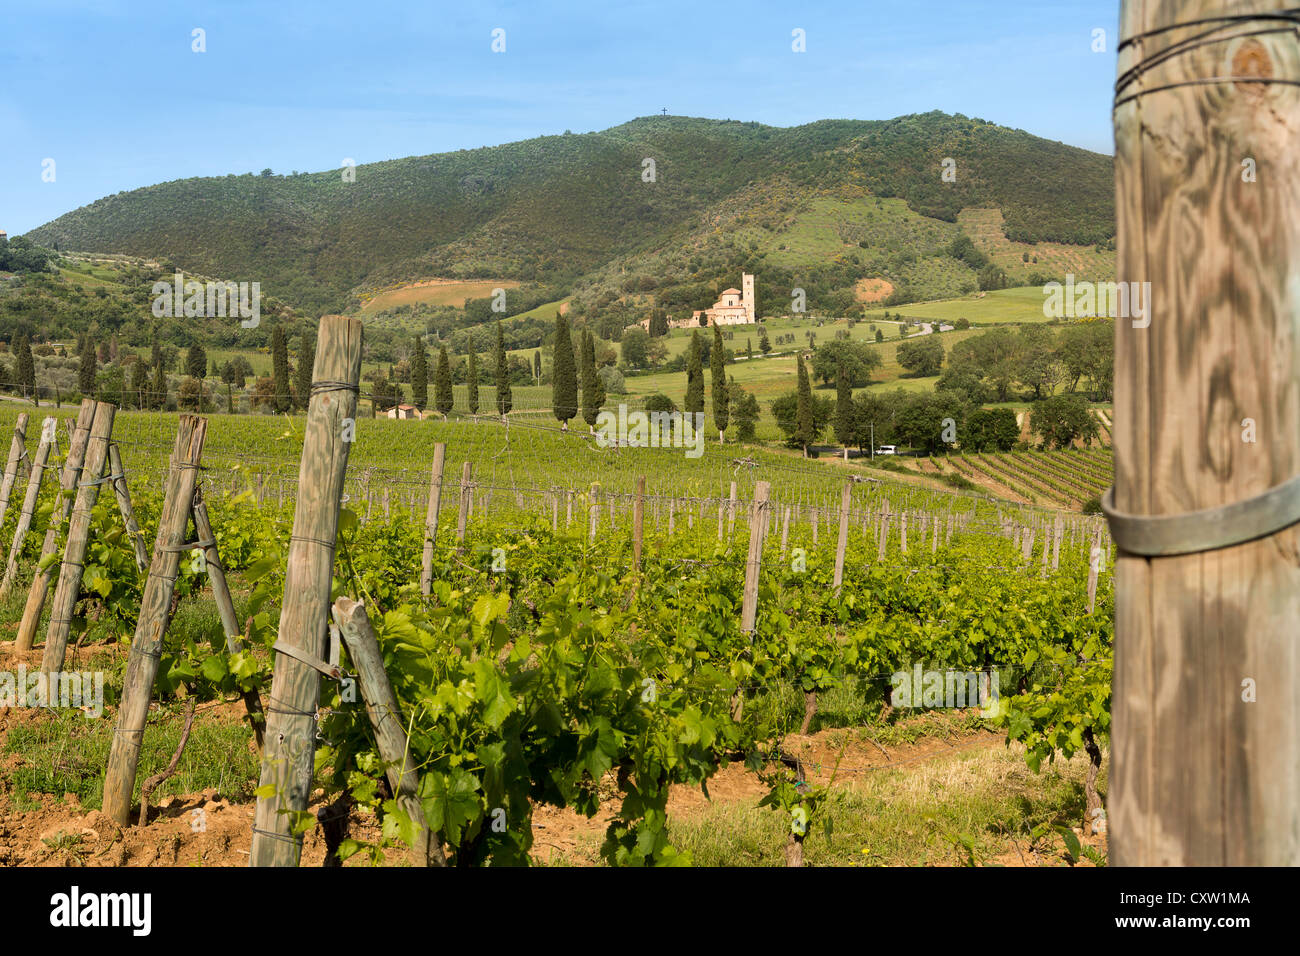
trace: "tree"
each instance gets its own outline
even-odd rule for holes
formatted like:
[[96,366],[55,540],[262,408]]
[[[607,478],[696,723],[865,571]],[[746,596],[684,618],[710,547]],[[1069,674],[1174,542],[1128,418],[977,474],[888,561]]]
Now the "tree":
[[772,347],[769,340],[766,329],[765,327],[760,330],[760,350],[764,356],[770,354]]
[[553,363],[552,408],[554,417],[561,422],[563,430],[568,431],[568,421],[578,413],[578,387],[572,341],[567,320],[563,315],[556,315],[553,349],[554,353]]
[[[498,414],[504,417],[512,410],[512,393],[502,327],[498,321],[495,351],[495,375],[496,405]],[[567,339],[568,332],[566,324],[565,334]],[[570,350],[569,359],[572,363],[572,355]]]
[[878,343],[882,343],[884,339],[883,331],[878,328],[875,331],[875,341]]
[[[645,404],[646,412],[650,415],[674,415],[677,411],[676,405],[671,398],[661,393],[655,393],[646,398]],[[668,434],[665,438],[661,430],[659,437],[661,446],[667,441],[671,441],[672,431],[672,418],[668,418]],[[655,419],[651,417],[651,428],[655,427]]]
[[275,393],[273,409],[277,414],[289,411],[291,406],[289,378],[290,373],[287,350],[287,343],[283,326],[278,323],[274,329],[272,342],[273,374]]
[[814,433],[814,424],[811,388],[808,373],[801,356],[797,355],[797,421],[796,430],[793,437],[802,446],[803,454],[807,457],[808,445],[821,431]]
[[153,380],[150,390],[150,403],[152,408],[161,409],[166,406],[168,399],[168,378],[164,366],[160,363],[155,367]]
[[936,336],[932,334],[899,345],[896,353],[898,362],[909,373],[906,377],[922,377],[939,375],[945,354],[943,346]]
[[844,460],[848,460],[849,447],[854,437],[854,408],[852,396],[852,388],[846,371],[842,365],[838,369],[836,380],[836,401],[834,427],[836,439],[843,447]]
[[477,354],[471,350],[468,356],[467,385],[467,406],[470,414],[477,414],[479,407],[479,391]]
[[97,356],[95,347],[89,335],[86,335],[82,346],[79,360],[78,381],[79,390],[84,397],[93,397],[96,393]]
[[1031,430],[1042,437],[1045,446],[1057,448],[1067,448],[1077,439],[1089,444],[1098,437],[1097,423],[1090,413],[1087,401],[1081,394],[1067,393],[1046,398],[1034,405],[1031,411]]
[[1016,421],[1015,412],[1008,408],[978,409],[968,416],[961,438],[960,444],[963,450],[982,452],[988,450],[1007,451],[1014,447],[1019,439],[1020,429]]
[[595,355],[594,340],[590,331],[586,330],[582,333],[582,414],[589,427],[593,428],[606,398],[604,387],[597,373]]
[[[785,394],[772,402],[770,406],[778,427],[786,437],[786,444],[793,448],[803,447],[803,442],[799,440],[796,434],[798,430],[798,393],[797,389]],[[825,431],[832,421],[834,414],[834,400],[827,396],[815,396],[810,394],[810,406],[812,421],[810,442],[816,441]]]
[[616,366],[604,366],[599,368],[597,373],[599,377],[607,395],[626,395],[627,391],[623,374]]
[[187,353],[185,365],[185,371],[188,376],[200,381],[205,377],[207,370],[207,359],[205,351],[199,343],[192,344]]
[[725,434],[729,419],[728,386],[725,377],[725,355],[719,326],[715,325],[710,361],[712,402],[714,422],[719,431],[720,444],[725,443]]
[[754,395],[741,389],[733,380],[728,384],[728,395],[731,408],[731,419],[735,426],[738,441],[752,441],[755,436],[756,425],[760,416],[760,406]]
[[813,354],[812,365],[813,374],[827,384],[837,380],[841,367],[847,375],[850,387],[861,387],[871,384],[871,373],[883,364],[879,351],[866,343],[849,340],[834,340],[819,346]]
[[412,351],[410,369],[412,392],[412,404],[422,411],[428,406],[428,359],[422,336],[416,335],[412,344]]
[[204,410],[206,397],[204,384],[202,379],[193,376],[187,375],[182,381],[178,391],[178,403],[179,407],[193,410],[200,413]]
[[620,344],[622,364],[627,368],[646,368],[652,365],[651,337],[643,330],[637,326],[626,331],[623,336]]
[[698,331],[692,331],[692,337],[688,351],[687,382],[685,401],[685,410],[687,414],[703,413],[704,407],[704,386],[701,347]]
[[149,373],[148,366],[142,358],[137,357],[136,361],[132,363],[129,384],[130,395],[137,408],[146,409],[150,406],[148,393],[150,388]]
[[533,372],[535,384],[540,385],[542,376],[542,359],[541,350],[539,349],[534,352]]
[[753,356],[752,339],[748,337],[746,339],[746,351],[747,361],[753,361]]
[[438,361],[435,376],[435,407],[438,412],[445,416],[451,411],[454,405],[454,400],[450,364],[445,344],[440,344]]
[[36,381],[34,357],[28,339],[24,336],[19,339],[15,347],[16,359],[15,377],[24,397],[32,397],[36,389]]
[[304,329],[300,335],[298,350],[298,363],[296,371],[296,404],[299,409],[307,409],[310,401],[314,371],[315,351],[315,338],[308,329]]
[[1052,331],[1044,326],[1028,324],[1020,327],[1017,344],[1016,377],[1022,384],[1033,389],[1035,400],[1051,393],[1062,379],[1064,371],[1056,359]]
[[229,414],[236,414],[236,410],[233,395],[232,386],[227,382],[227,410]]
[[648,333],[650,337],[658,337],[666,335],[668,331],[667,316],[666,311],[661,308],[656,308],[652,310],[648,326]]

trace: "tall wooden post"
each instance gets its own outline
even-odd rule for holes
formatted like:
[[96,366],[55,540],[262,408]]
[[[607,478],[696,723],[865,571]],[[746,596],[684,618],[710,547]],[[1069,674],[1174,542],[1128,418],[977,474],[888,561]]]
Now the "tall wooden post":
[[742,632],[752,637],[755,626],[764,524],[769,506],[770,483],[766,481],[758,481],[755,486],[754,497],[750,510],[750,535],[742,600]]
[[433,577],[433,558],[442,490],[443,475],[445,464],[446,444],[440,442],[435,444],[429,487],[422,558],[421,593],[425,596],[430,596]]
[[253,866],[297,866],[301,849],[300,837],[291,836],[292,813],[305,811],[311,788],[321,676],[307,661],[319,661],[325,656],[335,544],[350,446],[343,436],[356,416],[362,356],[362,324],[359,318],[327,314],[320,319],[301,463],[277,643],[286,647],[275,658],[260,785],[274,791],[257,801],[250,861]]
[[55,436],[56,418],[45,418],[41,438],[33,464],[7,559],[3,579],[0,583],[0,601],[7,597],[17,573],[19,556],[32,522],[44,475]]
[[66,543],[58,580],[51,606],[45,646],[40,669],[46,674],[57,673],[62,667],[76,603],[81,589],[85,554],[88,546],[92,511],[97,500],[108,457],[108,451],[116,408],[111,403],[99,402],[96,408],[80,482],[71,515]]
[[737,495],[737,481],[731,481],[729,491],[728,520],[728,537],[734,537]]
[[26,455],[25,439],[29,416],[27,412],[20,412],[17,417],[11,442],[11,446],[3,475],[0,479],[0,525],[3,524],[17,476],[20,464]]
[[836,549],[834,569],[833,588],[838,596],[842,583],[848,536],[849,515],[851,503],[852,483],[847,481],[842,490],[839,530]]
[[468,460],[463,463],[462,474],[459,489],[459,505],[456,538],[459,543],[464,541],[472,496],[471,478],[472,474],[472,463]]
[[32,647],[50,585],[55,575],[55,563],[45,563],[57,550],[60,533],[72,510],[77,482],[80,476],[97,404],[92,398],[82,401],[71,437],[61,476],[59,504],[48,525],[35,575],[27,599],[13,648],[18,651],[27,651]]
[[[1291,508],[1259,509],[1259,495],[1300,477],[1300,87],[1300,39],[1293,24],[1248,19],[1249,14],[1282,11],[1279,0],[1193,0],[1159,3],[1124,0],[1114,121],[1118,236],[1117,277],[1122,283],[1150,283],[1146,315],[1115,320],[1114,488],[1110,518],[1117,551],[1110,830],[1111,861],[1120,866],[1294,866],[1300,863],[1300,658],[1296,646],[1300,606],[1300,531]],[[1218,537],[1221,529],[1242,529],[1248,514],[1260,522],[1252,541]],[[1182,546],[1151,548],[1172,521]],[[1239,513],[1193,514],[1244,503]]]
[[646,480],[645,476],[638,476],[633,514],[633,560],[635,569],[640,572],[643,540],[644,504]]
[[116,729],[112,739],[103,792],[103,812],[122,827],[129,822],[132,795],[147,716],[185,538],[206,430],[206,419],[183,413],[178,420],[177,436],[171,460],[168,482],[149,574],[144,587],[139,616],[126,667]]
[[109,447],[109,469],[112,487],[115,495],[128,537],[132,543],[138,570],[143,571],[148,567],[149,559],[142,532],[135,517],[118,445],[114,442]]

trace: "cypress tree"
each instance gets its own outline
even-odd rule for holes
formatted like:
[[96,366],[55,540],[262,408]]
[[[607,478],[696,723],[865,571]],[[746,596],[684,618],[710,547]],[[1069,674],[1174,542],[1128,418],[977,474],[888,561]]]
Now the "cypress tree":
[[747,337],[746,342],[746,348],[747,360],[751,361],[753,360],[753,356],[752,339]]
[[496,392],[496,405],[498,413],[503,417],[509,413],[512,407],[512,395],[508,369],[508,364],[501,324],[498,320],[497,327],[497,336],[494,354],[495,364],[495,374],[494,381]]
[[693,331],[688,355],[687,384],[685,403],[685,411],[690,414],[702,413],[704,409],[704,379],[702,365],[702,349],[698,331]]
[[843,447],[844,460],[848,461],[849,447],[854,436],[854,423],[852,389],[844,366],[842,362],[837,365],[836,388],[836,404],[834,428],[836,437]]
[[191,377],[200,381],[204,378],[207,371],[207,362],[205,350],[197,343],[189,348],[186,359],[186,373]]
[[228,413],[233,415],[235,412],[235,408],[233,398],[233,393],[231,384],[227,382],[227,397]]
[[542,376],[542,358],[540,348],[534,354],[533,372],[534,371],[535,384],[540,385],[540,381]]
[[304,329],[300,337],[298,352],[298,366],[296,370],[296,380],[297,404],[300,409],[306,409],[309,403],[314,370],[315,348],[315,339],[308,330]]
[[601,408],[605,401],[604,389],[597,373],[594,352],[594,339],[589,330],[582,333],[581,375],[582,395],[582,412],[584,421],[593,429]]
[[771,346],[765,327],[760,332],[760,350],[765,356],[771,352]]
[[414,341],[410,368],[411,372],[412,402],[416,407],[422,410],[426,407],[428,400],[428,365],[426,351],[421,337],[417,335]]
[[15,372],[17,383],[21,387],[24,397],[31,397],[35,390],[35,371],[34,358],[27,337],[21,337],[15,347],[16,357],[16,368]]
[[477,353],[471,349],[468,358],[467,385],[467,404],[470,414],[477,414],[479,407],[478,374]]
[[291,406],[289,381],[290,375],[286,339],[282,325],[277,325],[273,334],[272,352],[273,358],[274,394],[273,409],[277,414],[289,411]]
[[80,354],[78,377],[78,387],[84,397],[93,397],[95,393],[97,362],[96,350],[88,334],[84,340]]
[[720,328],[715,324],[713,344],[710,357],[711,373],[711,385],[714,422],[719,431],[720,444],[725,443],[725,432],[729,422],[729,400],[725,372],[724,352]]
[[132,365],[129,388],[138,408],[145,409],[149,407],[148,400],[148,392],[150,387],[148,369],[143,357],[138,357]]
[[578,410],[578,393],[576,372],[572,341],[567,320],[564,316],[557,314],[554,343],[553,391],[552,400],[554,417],[562,423],[563,430],[567,430],[568,421],[576,415]]
[[807,457],[808,444],[813,440],[813,433],[812,394],[808,373],[801,355],[796,355],[798,379],[797,392],[797,426],[794,438],[802,447],[804,456]]
[[155,368],[154,380],[151,384],[150,404],[153,409],[161,409],[165,407],[168,396],[168,384],[167,375],[160,361]]
[[445,416],[452,410],[454,403],[450,365],[445,345],[441,343],[435,377],[435,409]]

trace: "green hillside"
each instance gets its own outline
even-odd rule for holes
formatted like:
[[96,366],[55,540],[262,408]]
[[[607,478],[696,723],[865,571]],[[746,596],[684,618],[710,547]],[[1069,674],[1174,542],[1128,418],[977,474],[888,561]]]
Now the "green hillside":
[[[31,231],[28,238],[50,247],[169,260],[188,272],[261,283],[264,292],[307,312],[356,308],[358,293],[430,276],[511,280],[578,294],[577,314],[611,305],[683,308],[707,299],[737,266],[774,271],[764,283],[774,302],[787,284],[803,282],[815,304],[867,277],[883,276],[918,299],[970,291],[974,272],[944,251],[963,209],[1000,208],[1008,242],[1105,245],[1115,232],[1112,159],[979,120],[935,112],[883,121],[828,120],[793,128],[684,117],[642,118],[601,132],[549,136],[505,145],[387,161],[358,167],[352,183],[337,171],[183,179],[106,197]],[[673,270],[628,288],[627,273],[667,259]],[[941,181],[943,159],[955,160],[956,182]],[[844,230],[834,227],[837,204],[851,208]],[[655,159],[655,182],[643,182],[643,160]]]

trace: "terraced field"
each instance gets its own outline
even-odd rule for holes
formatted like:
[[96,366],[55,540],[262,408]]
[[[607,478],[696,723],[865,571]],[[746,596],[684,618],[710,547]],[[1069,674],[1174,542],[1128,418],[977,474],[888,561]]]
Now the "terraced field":
[[1039,451],[954,455],[941,460],[956,472],[993,494],[1015,501],[1078,509],[1091,499],[1100,497],[1113,481],[1113,460],[1110,448],[1090,448],[1047,452]]

